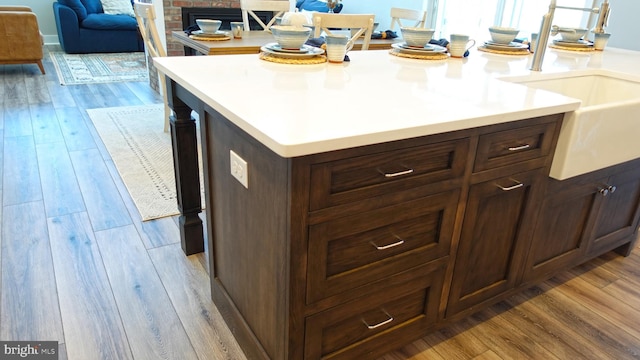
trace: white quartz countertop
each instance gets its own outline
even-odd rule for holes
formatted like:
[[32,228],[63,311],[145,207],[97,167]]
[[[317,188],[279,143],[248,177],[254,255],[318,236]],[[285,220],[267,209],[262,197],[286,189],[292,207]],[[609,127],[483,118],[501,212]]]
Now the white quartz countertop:
[[[156,67],[242,129],[282,157],[293,157],[512,121],[551,114],[569,112],[578,108],[580,101],[549,92],[498,80],[502,77],[534,75],[538,74],[528,70],[532,55],[515,56],[484,53],[473,48],[468,58],[431,61],[399,58],[385,51],[350,51],[351,62],[342,64],[298,65],[278,64],[260,60],[257,55],[198,56],[156,58]],[[585,69],[606,69],[640,75],[640,52],[608,48],[603,52],[573,52],[547,49],[542,74]]]

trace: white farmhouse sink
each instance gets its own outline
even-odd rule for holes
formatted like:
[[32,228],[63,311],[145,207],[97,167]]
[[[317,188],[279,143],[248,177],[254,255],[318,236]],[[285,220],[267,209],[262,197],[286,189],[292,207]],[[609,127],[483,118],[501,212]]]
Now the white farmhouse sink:
[[581,104],[578,109],[565,115],[551,169],[550,176],[561,180],[617,164],[640,157],[640,78],[624,74],[598,70],[587,70],[566,73],[544,74],[535,74],[519,77],[503,78],[503,80],[522,84],[532,88],[546,90],[581,100]]

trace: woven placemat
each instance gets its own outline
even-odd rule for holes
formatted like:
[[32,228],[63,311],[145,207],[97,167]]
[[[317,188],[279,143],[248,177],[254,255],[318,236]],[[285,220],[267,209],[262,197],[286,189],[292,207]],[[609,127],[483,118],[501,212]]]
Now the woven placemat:
[[424,53],[426,55],[405,53],[397,50],[398,49],[392,49],[388,51],[392,55],[405,58],[417,59],[426,60],[443,60],[448,58],[448,55],[445,53],[436,52],[432,53]]
[[229,35],[221,37],[213,37],[203,36],[193,35],[189,35],[189,39],[190,38],[194,40],[209,41],[222,41],[229,40],[232,38]]
[[476,48],[480,51],[491,53],[509,55],[526,55],[530,54],[529,50],[527,49],[519,49],[512,51],[496,50],[487,48],[483,46],[480,46]]
[[283,64],[296,64],[300,65],[319,64],[325,63],[327,60],[325,55],[319,55],[315,56],[306,58],[290,58],[277,56],[267,53],[261,52],[259,56],[260,59],[271,62]]
[[579,47],[581,48],[575,47],[568,47],[554,44],[550,44],[549,47],[551,48],[568,51],[585,52],[595,51],[593,46],[587,47]]

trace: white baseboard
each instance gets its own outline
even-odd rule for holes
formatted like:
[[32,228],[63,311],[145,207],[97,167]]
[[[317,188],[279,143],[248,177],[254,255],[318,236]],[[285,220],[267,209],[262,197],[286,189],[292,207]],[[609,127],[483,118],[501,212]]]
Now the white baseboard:
[[55,35],[43,35],[44,44],[47,45],[59,45],[59,39],[57,35],[57,34]]

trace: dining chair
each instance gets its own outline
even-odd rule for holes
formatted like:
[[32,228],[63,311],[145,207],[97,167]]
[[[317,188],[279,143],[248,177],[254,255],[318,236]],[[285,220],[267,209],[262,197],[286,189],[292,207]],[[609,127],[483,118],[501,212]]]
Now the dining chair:
[[[156,16],[153,3],[143,3],[136,0],[134,3],[134,10],[136,19],[138,23],[138,27],[143,39],[146,51],[151,58],[160,57],[166,57],[167,54],[161,41],[155,22]],[[164,115],[164,132],[169,132],[169,121],[172,111],[169,107],[168,102],[165,75],[158,70],[159,87],[163,96],[164,106],[165,110]]]
[[[269,29],[275,22],[277,17],[281,17],[286,12],[290,10],[290,2],[287,0],[240,0],[240,3],[243,21],[245,31],[251,31],[250,26],[249,15],[263,28],[263,31],[269,31]],[[267,24],[256,15],[255,11],[271,11],[273,15]]]
[[401,21],[402,20],[416,21],[413,25],[408,25],[415,27],[425,27],[427,14],[426,10],[421,11],[417,10],[392,7],[390,11],[391,19],[390,31],[394,29],[396,22],[400,27],[404,26]]
[[328,35],[333,35],[330,29],[350,29],[352,30],[357,29],[357,31],[352,31],[347,47],[351,46],[358,38],[364,35],[363,43],[361,49],[362,50],[368,50],[374,25],[375,14],[346,14],[324,13],[313,13],[314,38],[320,37],[323,31]]

